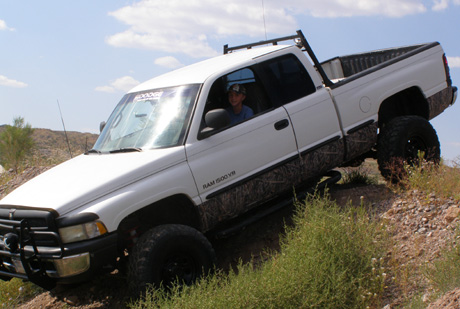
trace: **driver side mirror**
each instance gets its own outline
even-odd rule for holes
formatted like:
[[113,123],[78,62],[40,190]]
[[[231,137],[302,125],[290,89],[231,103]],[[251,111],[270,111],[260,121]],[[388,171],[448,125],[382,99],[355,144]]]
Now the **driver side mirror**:
[[206,127],[200,132],[201,138],[205,138],[211,135],[216,131],[217,131],[230,125],[230,117],[228,113],[225,109],[215,109],[206,113],[205,117],[205,121]]

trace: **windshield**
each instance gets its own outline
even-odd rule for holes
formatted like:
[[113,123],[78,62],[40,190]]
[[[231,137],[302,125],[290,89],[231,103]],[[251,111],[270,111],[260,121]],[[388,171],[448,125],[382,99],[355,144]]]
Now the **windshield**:
[[137,150],[170,147],[183,144],[186,132],[191,116],[191,111],[198,93],[199,85],[188,85],[176,87],[159,89],[126,94],[114,110],[96,143],[93,150],[97,152],[116,152],[126,150]]

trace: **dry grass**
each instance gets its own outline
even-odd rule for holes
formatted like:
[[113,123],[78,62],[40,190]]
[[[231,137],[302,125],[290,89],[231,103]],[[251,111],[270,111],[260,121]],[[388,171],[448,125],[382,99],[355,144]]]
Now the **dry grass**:
[[412,167],[406,166],[407,176],[402,181],[402,186],[406,189],[423,191],[428,195],[433,193],[437,196],[443,198],[452,198],[460,202],[460,171],[459,164],[455,162],[455,166],[448,166],[444,164],[434,164],[433,162],[422,160],[420,163]]

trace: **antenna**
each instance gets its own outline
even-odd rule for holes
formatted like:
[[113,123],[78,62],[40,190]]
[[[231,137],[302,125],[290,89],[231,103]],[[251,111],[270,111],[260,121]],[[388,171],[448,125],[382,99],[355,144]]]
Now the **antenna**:
[[267,35],[266,24],[265,15],[264,0],[262,0],[262,7],[263,19],[265,34],[265,40],[269,40],[267,39]]
[[63,126],[64,131],[66,140],[68,147],[71,159],[72,157],[73,159],[73,157],[69,141],[66,130],[62,114],[59,102],[59,100],[57,100],[57,102],[61,118],[61,119]]

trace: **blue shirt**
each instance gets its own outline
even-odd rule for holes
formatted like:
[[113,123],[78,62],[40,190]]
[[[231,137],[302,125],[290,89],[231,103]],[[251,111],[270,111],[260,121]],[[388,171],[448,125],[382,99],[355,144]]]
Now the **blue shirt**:
[[242,108],[241,112],[239,114],[235,114],[233,111],[232,107],[229,107],[226,109],[229,114],[231,121],[231,123],[232,125],[242,121],[254,115],[253,111],[250,107],[243,105]]

